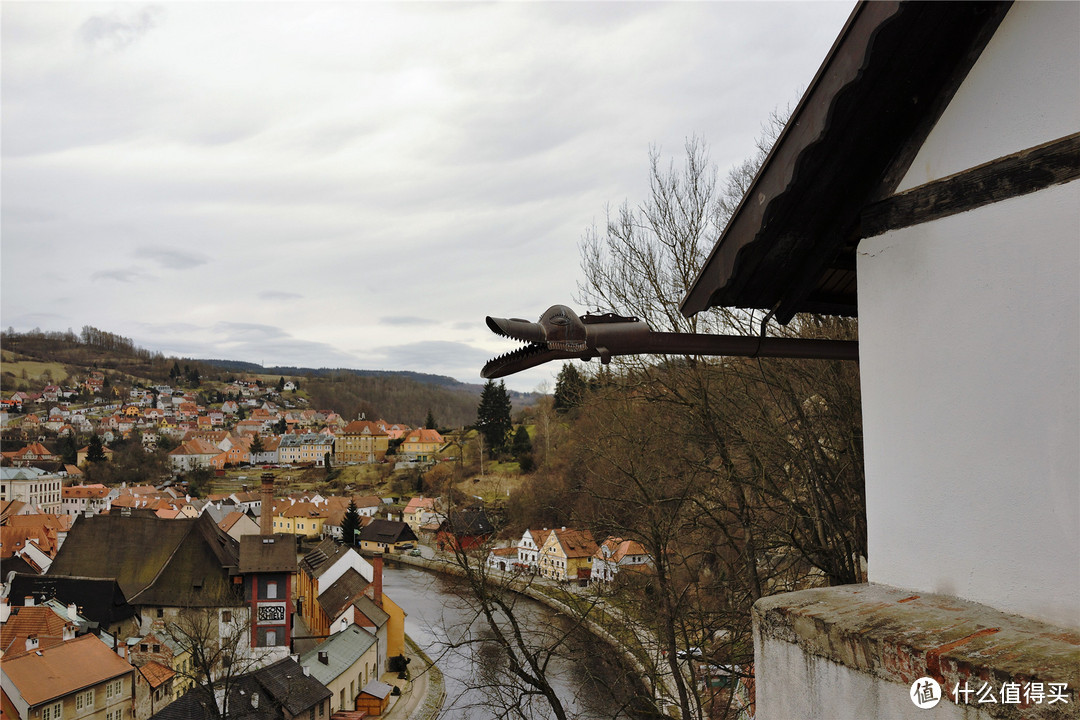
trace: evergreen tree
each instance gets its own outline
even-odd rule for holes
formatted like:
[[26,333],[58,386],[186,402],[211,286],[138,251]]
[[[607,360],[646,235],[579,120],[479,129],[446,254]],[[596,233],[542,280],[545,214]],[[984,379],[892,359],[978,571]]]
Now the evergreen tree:
[[66,464],[75,465],[77,462],[77,452],[78,448],[76,440],[73,434],[68,434],[60,439],[58,444],[62,461]]
[[261,435],[257,434],[256,433],[249,448],[249,451],[252,457],[265,452],[265,447]]
[[285,383],[283,376],[280,376],[276,388],[277,392],[280,393],[284,391]]
[[586,383],[572,363],[565,363],[557,376],[553,407],[557,412],[565,412],[573,408],[580,406],[584,398]]
[[526,427],[522,424],[518,429],[514,435],[511,449],[515,459],[519,464],[521,470],[526,473],[531,472],[534,467],[534,460],[532,454],[532,443]]
[[104,451],[104,447],[101,438],[96,433],[91,436],[88,446],[87,461],[96,463],[104,461],[106,458]]
[[342,538],[344,543],[348,545],[354,545],[356,533],[360,528],[361,524],[361,520],[354,499],[351,499],[342,521]]
[[508,436],[512,428],[511,413],[511,401],[503,380],[498,385],[492,380],[488,380],[483,388],[477,412],[477,420],[476,427],[482,435],[487,446],[491,451],[496,452],[505,448]]
[[532,452],[532,443],[528,432],[525,426],[521,424],[514,435],[511,450],[516,457]]
[[427,429],[436,429],[436,421],[430,408],[429,407],[424,427]]

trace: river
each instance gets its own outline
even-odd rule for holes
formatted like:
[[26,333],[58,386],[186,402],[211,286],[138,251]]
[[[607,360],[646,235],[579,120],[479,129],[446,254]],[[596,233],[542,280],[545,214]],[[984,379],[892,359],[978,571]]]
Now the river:
[[[484,621],[473,621],[475,614],[460,597],[461,579],[407,566],[388,566],[384,572],[384,590],[406,613],[406,631],[438,665],[444,674],[447,698],[441,720],[473,720],[499,716],[509,703],[522,702],[504,673],[506,666],[504,653],[491,637]],[[569,715],[584,720],[609,720],[617,717],[636,718],[624,709],[636,691],[614,659],[612,650],[582,629],[572,635],[565,652],[552,660],[547,673]],[[517,613],[531,640],[540,641],[547,634],[567,629],[566,621],[552,610],[529,598],[515,595]],[[524,716],[530,718],[555,717],[541,697],[525,707]],[[480,640],[476,643],[454,648],[449,646],[462,638]]]

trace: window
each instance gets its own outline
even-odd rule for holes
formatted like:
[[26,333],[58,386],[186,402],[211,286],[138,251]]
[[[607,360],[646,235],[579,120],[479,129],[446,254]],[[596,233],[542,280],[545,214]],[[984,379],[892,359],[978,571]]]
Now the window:
[[278,596],[278,583],[272,581],[267,583],[266,588],[266,597],[269,599],[276,599]]
[[157,608],[156,611],[156,617],[159,618],[163,618],[164,614],[163,608]]
[[221,621],[224,623],[230,623],[232,620],[232,614],[231,610],[222,610],[221,615]]
[[140,644],[140,651],[145,653],[149,652],[149,648],[148,644],[144,643]]
[[106,684],[106,698],[109,699],[120,696],[122,694],[123,686],[123,680],[117,680]]
[[52,705],[45,706],[42,710],[42,720],[61,720],[62,714],[62,703],[59,702]]
[[277,646],[276,630],[266,630],[266,647],[272,647]]
[[93,706],[94,702],[94,690],[91,689],[76,696],[76,712]]

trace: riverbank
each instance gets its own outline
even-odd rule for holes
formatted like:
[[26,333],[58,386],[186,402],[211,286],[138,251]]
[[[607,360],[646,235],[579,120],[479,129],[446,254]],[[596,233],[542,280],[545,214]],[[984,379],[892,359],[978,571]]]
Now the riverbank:
[[383,720],[435,720],[442,710],[446,695],[442,672],[412,638],[406,637],[407,651],[404,655],[410,660],[409,667],[408,680],[394,679],[390,681],[401,689],[401,694],[391,707],[382,715]]
[[[673,707],[670,698],[674,697],[674,690],[669,681],[655,666],[651,669],[619,639],[592,618],[587,617],[582,620],[583,627],[591,634],[612,648],[618,655],[623,665],[638,674],[638,682],[661,710],[676,714],[665,716],[678,718],[677,706]],[[551,587],[545,586],[540,578],[521,578],[491,569],[491,574],[498,574],[509,580],[508,587],[512,590],[526,596],[567,617],[578,617],[581,613],[552,595],[563,590],[558,584],[550,583]],[[454,563],[438,557],[419,557],[403,555],[386,555],[384,561],[418,568],[438,573],[461,577],[466,573]],[[619,620],[623,614],[617,609],[609,606],[599,606],[600,613]],[[631,631],[642,649],[651,648],[652,652],[656,652],[656,642],[641,639],[636,631]],[[659,676],[658,686],[650,688],[646,679]],[[633,625],[623,620],[624,626],[631,629]]]

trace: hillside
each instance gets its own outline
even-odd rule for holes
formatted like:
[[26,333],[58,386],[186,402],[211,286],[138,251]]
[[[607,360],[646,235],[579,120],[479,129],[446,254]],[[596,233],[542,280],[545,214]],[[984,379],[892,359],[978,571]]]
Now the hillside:
[[[280,378],[296,381],[300,387],[295,399],[315,408],[332,410],[349,419],[364,415],[415,425],[423,424],[429,409],[441,426],[458,427],[474,423],[482,385],[461,382],[451,377],[406,371],[365,370],[341,368],[264,367],[254,363],[232,360],[176,358],[135,346],[130,339],[92,328],[84,328],[82,333],[1,333],[0,391],[6,396],[17,390],[39,392],[48,384],[66,384],[70,378],[84,378],[94,371],[103,373],[113,387],[151,386],[157,384],[177,384],[176,368],[184,374],[184,387],[195,389],[188,377],[195,372],[200,393],[212,393],[236,378],[257,378],[264,386],[276,384]],[[511,393],[516,409],[535,403],[536,394]]]

